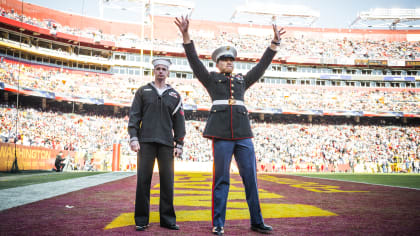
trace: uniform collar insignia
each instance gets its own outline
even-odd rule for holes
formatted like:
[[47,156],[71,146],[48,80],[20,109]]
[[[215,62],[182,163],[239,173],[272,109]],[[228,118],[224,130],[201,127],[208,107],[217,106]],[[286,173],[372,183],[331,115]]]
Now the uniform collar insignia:
[[238,74],[234,76],[236,77],[235,78],[239,80],[243,80],[243,75],[242,74]]

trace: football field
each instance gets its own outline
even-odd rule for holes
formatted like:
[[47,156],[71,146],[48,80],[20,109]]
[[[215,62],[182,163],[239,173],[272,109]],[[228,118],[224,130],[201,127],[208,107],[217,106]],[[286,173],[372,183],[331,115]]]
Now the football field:
[[[274,227],[272,235],[419,235],[420,229],[420,191],[417,187],[396,187],[385,184],[367,184],[360,181],[351,181],[326,179],[322,176],[308,177],[286,174],[259,174],[258,183],[261,206],[266,223]],[[127,235],[135,234],[133,217],[136,181],[136,175],[132,175],[108,182],[98,184],[0,211],[0,231],[2,235]],[[212,174],[199,172],[177,172],[175,178],[175,208],[180,231],[172,231],[159,227],[159,175],[155,174],[152,181],[150,227],[139,234],[150,235],[209,235],[211,228],[211,198]],[[232,174],[225,229],[225,235],[255,235],[250,229],[249,216],[243,186],[239,175]],[[89,182],[89,177],[74,178],[73,182]],[[39,186],[52,186],[53,181]],[[94,176],[109,175],[114,173],[107,173]],[[418,180],[420,176],[414,175]],[[38,193],[42,195],[41,188]]]

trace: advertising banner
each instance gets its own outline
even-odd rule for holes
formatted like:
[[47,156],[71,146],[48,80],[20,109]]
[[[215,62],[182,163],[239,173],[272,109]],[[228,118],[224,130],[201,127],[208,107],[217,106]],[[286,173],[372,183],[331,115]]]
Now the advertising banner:
[[[60,150],[57,150],[40,147],[35,147],[20,145],[16,145],[12,143],[4,143],[0,142],[0,171],[10,171],[16,156],[19,170],[51,170],[54,166],[55,159]],[[74,158],[76,152],[72,152],[63,150],[63,158]]]

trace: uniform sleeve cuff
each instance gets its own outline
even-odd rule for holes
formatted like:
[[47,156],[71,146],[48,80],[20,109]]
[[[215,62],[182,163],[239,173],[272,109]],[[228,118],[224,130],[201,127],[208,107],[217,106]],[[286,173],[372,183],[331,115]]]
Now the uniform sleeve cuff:
[[193,45],[193,40],[190,40],[190,43],[183,43],[184,46],[189,46]]

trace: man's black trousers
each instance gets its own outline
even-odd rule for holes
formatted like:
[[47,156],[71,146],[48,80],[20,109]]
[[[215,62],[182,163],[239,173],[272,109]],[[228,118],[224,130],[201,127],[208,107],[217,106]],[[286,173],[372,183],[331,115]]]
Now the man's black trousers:
[[174,186],[174,165],[173,148],[159,143],[140,143],[140,152],[138,153],[137,168],[137,185],[136,192],[135,215],[135,224],[143,226],[149,224],[150,206],[150,193],[153,170],[155,160],[157,157],[159,170],[160,188],[160,200],[159,204],[160,224],[163,225],[174,225],[176,222],[176,217],[173,204]]

